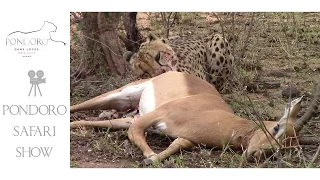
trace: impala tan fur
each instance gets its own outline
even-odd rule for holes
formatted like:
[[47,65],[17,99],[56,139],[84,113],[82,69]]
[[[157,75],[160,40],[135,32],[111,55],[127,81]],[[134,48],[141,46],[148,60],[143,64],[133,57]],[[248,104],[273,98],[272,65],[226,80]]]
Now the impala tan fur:
[[[144,163],[149,164],[156,161],[160,161],[177,152],[181,149],[190,148],[199,144],[206,145],[206,147],[222,147],[227,144],[232,148],[245,150],[244,156],[248,159],[255,158],[260,158],[272,151],[272,147],[277,147],[279,142],[283,145],[296,142],[295,135],[294,125],[302,97],[294,100],[286,107],[284,115],[278,122],[272,121],[266,121],[258,123],[240,117],[236,115],[214,87],[204,80],[190,74],[171,71],[150,79],[146,79],[134,82],[116,90],[104,94],[77,105],[71,106],[71,112],[90,109],[115,109],[121,111],[137,108],[139,109],[139,116],[103,121],[79,121],[71,122],[71,128],[75,128],[79,126],[104,127],[108,127],[116,129],[129,129],[128,132],[129,139],[141,149],[145,158]],[[152,127],[175,139],[167,149],[157,154],[149,147],[146,141],[145,132]],[[286,137],[284,141],[277,141],[282,137]]]

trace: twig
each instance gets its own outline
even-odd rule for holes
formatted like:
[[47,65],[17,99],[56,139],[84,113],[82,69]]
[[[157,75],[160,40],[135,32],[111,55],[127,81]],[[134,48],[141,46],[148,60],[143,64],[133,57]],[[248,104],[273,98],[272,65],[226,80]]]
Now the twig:
[[169,24],[171,15],[172,15],[172,12],[170,12],[168,17],[167,20],[167,26]]
[[166,13],[164,12],[162,12],[160,13],[162,21],[164,27],[166,27],[166,23],[165,25],[166,19]]
[[250,38],[253,27],[254,15],[254,11],[251,16],[251,20],[250,20],[248,32],[244,42],[244,45],[241,51],[239,52],[241,52],[239,57],[242,58],[244,55],[247,49],[247,47],[249,43],[249,38]]
[[[289,38],[287,33],[284,30],[284,34],[287,42],[286,47],[285,49],[283,45],[281,42],[281,38],[279,38],[279,41],[282,46],[281,46],[286,53],[288,57],[288,66],[291,67],[292,67],[292,47],[293,49],[292,45],[293,43],[290,44]],[[292,98],[291,95],[293,74],[292,76],[292,70],[293,69],[289,68],[290,72],[289,73],[289,77],[290,81],[289,86],[290,86],[289,91],[289,97],[288,102],[289,100],[289,105],[288,109],[290,110],[291,103],[290,103]],[[290,111],[288,111],[287,114],[286,123],[288,123],[289,115]],[[284,139],[283,138],[285,134],[284,134],[279,138],[282,139]],[[289,22],[289,16],[287,16],[287,22]],[[280,165],[280,159],[278,159],[278,165]],[[298,144],[299,148],[302,149],[299,143]],[[279,146],[279,147],[281,151],[282,146],[283,145]],[[278,156],[279,155],[281,155],[279,150]],[[305,166],[306,164],[304,160]],[[284,23],[281,24],[284,25]]]
[[92,83],[100,83],[104,81],[83,81],[81,82]]
[[[251,107],[252,107],[253,112],[258,118],[258,120],[253,119],[252,121],[264,132],[273,149],[275,149],[269,138],[270,136],[280,147],[280,143],[275,138],[268,130],[263,122],[264,120],[256,110],[254,107],[253,103],[251,99],[248,95],[244,89],[245,88],[241,88],[241,91],[244,96],[248,99],[250,106]],[[235,76],[236,80],[239,81],[238,77]],[[241,85],[240,87],[242,87]]]
[[[177,12],[174,13],[172,12],[171,11],[167,17],[165,12],[161,12],[160,14],[161,16],[163,27],[164,27],[165,37],[168,38],[169,36],[170,29],[174,23],[175,19],[176,21]],[[174,15],[173,18],[173,19],[170,24],[170,19],[172,15]]]
[[[301,153],[302,159],[305,167],[307,167],[306,161],[304,156],[303,153],[302,153]],[[297,146],[299,147],[300,151],[302,152],[302,146],[300,145],[298,139],[297,141]],[[297,138],[298,137],[295,130],[294,131],[294,137]]]
[[111,51],[114,55],[122,57],[122,55],[116,54],[109,46],[98,40],[92,38],[85,35],[81,35],[83,36],[84,36],[84,37],[96,42],[101,44],[107,47],[110,51],[110,53]]
[[320,143],[318,147],[318,148],[313,158],[310,163],[310,164],[314,164],[315,162],[319,156],[320,150]]
[[174,15],[173,19],[169,27],[171,28],[176,20],[177,20],[177,16],[178,12],[175,12]]
[[[232,36],[236,37],[235,36],[235,14],[237,13],[233,12],[232,15]],[[233,45],[232,50],[232,54],[234,58],[235,56],[235,40],[232,41],[232,47]]]
[[225,36],[224,25],[221,20],[220,16],[219,16],[215,13],[212,14],[217,18],[220,25],[222,32],[222,36],[224,40],[225,38]]
[[168,18],[167,17],[166,28],[166,38],[170,37],[169,36],[170,24],[170,18],[172,14],[172,12],[170,12]]

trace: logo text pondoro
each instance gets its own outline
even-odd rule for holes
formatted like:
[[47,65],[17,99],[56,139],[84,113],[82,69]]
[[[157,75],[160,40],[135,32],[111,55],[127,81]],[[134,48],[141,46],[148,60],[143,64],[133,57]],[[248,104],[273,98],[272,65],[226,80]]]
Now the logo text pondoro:
[[6,45],[27,45],[38,46],[47,45],[50,39],[33,38],[6,38]]

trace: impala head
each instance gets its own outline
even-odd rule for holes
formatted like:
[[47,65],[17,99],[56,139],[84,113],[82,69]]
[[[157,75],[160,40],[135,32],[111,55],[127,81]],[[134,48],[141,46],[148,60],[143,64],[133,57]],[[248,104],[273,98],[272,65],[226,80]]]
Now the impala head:
[[130,64],[134,74],[143,78],[147,78],[154,77],[168,71],[176,69],[177,58],[172,48],[167,44],[167,40],[161,39],[153,34],[151,32],[147,38],[147,41],[141,44],[139,51],[135,53],[131,52],[125,52],[125,58]]
[[267,156],[271,155],[274,149],[275,148],[279,147],[279,143],[284,146],[288,146],[290,142],[291,143],[296,143],[294,125],[296,120],[297,114],[300,108],[302,97],[301,97],[292,101],[286,106],[283,117],[277,122],[271,121],[267,121],[262,123],[266,126],[265,127],[268,132],[264,131],[260,128],[256,131],[250,141],[247,149],[244,154],[248,160],[253,160],[253,158],[258,159],[264,158]]

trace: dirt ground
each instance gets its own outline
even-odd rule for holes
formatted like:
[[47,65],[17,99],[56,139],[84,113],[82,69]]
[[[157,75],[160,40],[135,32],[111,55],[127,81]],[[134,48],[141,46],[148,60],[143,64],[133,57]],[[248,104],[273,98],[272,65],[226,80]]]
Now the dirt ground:
[[[245,96],[243,88],[237,86],[232,93],[223,94],[223,97],[239,116],[251,119],[277,120],[282,116],[285,105],[289,99],[282,94],[290,85],[297,90],[297,94],[305,96],[299,116],[303,114],[311,101],[315,90],[316,83],[320,78],[320,13],[255,13],[251,26],[251,19],[252,13],[237,13],[234,17],[234,23],[230,13],[180,13],[179,22],[174,24],[170,29],[170,37],[177,36],[192,36],[199,37],[209,35],[213,33],[222,33],[222,28],[226,37],[230,40],[234,50],[235,58],[238,62],[237,71],[238,75],[236,81],[246,85],[247,96]],[[70,167],[85,168],[131,168],[144,167],[142,163],[143,157],[141,151],[130,143],[125,130],[117,131],[110,131],[106,129],[90,129],[81,128],[70,131]],[[257,163],[244,163],[240,151],[234,151],[230,148],[220,149],[213,148],[211,149],[201,146],[173,155],[162,163],[151,165],[147,167],[192,168],[206,168],[219,167],[223,168],[244,167],[320,167],[320,157],[314,163],[310,163],[313,159],[319,145],[302,145],[285,151],[280,160],[270,160]],[[124,77],[119,77],[106,72],[102,72],[80,79],[71,78],[71,104],[78,103],[119,87],[137,79],[129,73]],[[150,31],[163,36],[163,27],[159,13],[138,13],[138,26],[144,35]],[[168,147],[172,139],[163,135],[148,133],[147,142],[155,152],[159,152]],[[302,135],[320,138],[320,112],[302,129]],[[71,114],[71,121],[78,120],[88,120],[98,116],[101,111],[86,111]],[[79,64],[77,59],[71,58],[71,75],[76,69]],[[280,87],[266,87],[271,82],[280,83]],[[72,42],[71,49],[81,48],[80,44]],[[252,28],[246,48],[246,40],[251,27]]]

